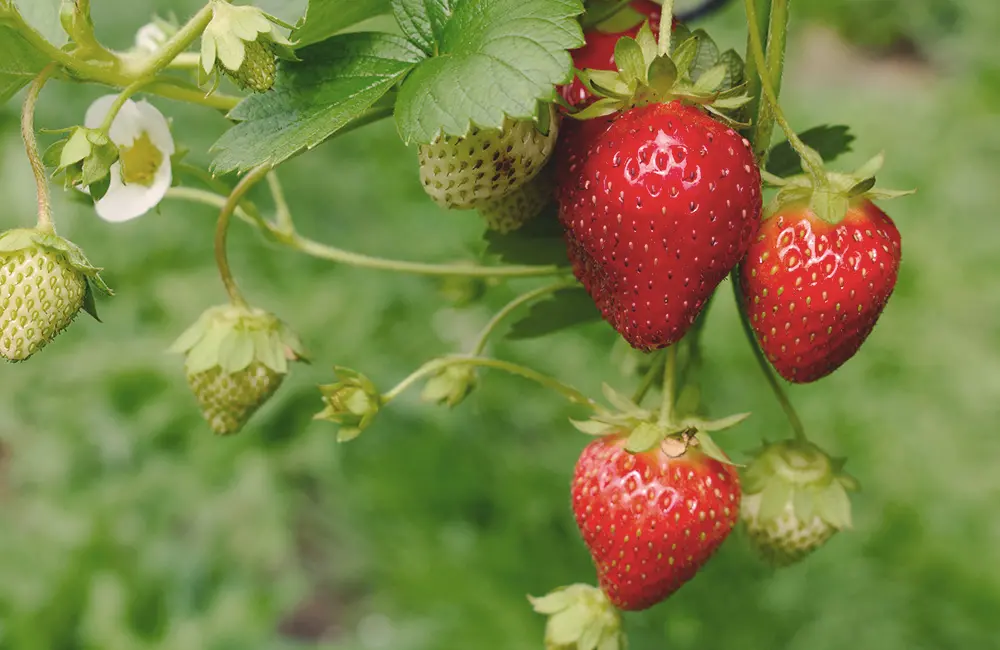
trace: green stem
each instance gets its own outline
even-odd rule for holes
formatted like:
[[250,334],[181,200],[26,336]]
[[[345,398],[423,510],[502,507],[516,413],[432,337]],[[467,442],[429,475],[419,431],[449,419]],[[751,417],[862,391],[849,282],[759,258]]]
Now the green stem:
[[[246,221],[257,227],[280,243],[310,256],[330,261],[368,269],[409,273],[429,276],[495,278],[523,278],[553,276],[565,273],[567,269],[556,266],[485,266],[466,264],[432,264],[385,259],[356,253],[325,245],[293,233],[282,232],[278,227],[262,219],[253,218],[253,211],[247,209],[243,214],[247,217]],[[167,197],[207,204],[220,209],[227,204],[227,198],[208,191],[191,188],[176,187],[169,190]],[[241,215],[238,209],[235,214]]]
[[[750,50],[757,67],[763,93],[771,107],[775,120],[781,128],[793,149],[797,152],[802,160],[804,168],[808,170],[810,174],[820,187],[826,184],[825,180],[826,176],[821,160],[816,152],[803,143],[789,124],[778,102],[777,95],[771,82],[761,38],[759,33],[753,29],[749,29]],[[744,0],[749,25],[757,24],[755,0]],[[754,142],[755,148],[767,145],[763,143]]]
[[36,181],[38,211],[36,228],[43,231],[55,233],[52,217],[50,195],[45,167],[40,154],[35,132],[34,119],[36,105],[41,90],[56,68],[56,64],[53,62],[44,67],[35,78],[28,89],[22,109],[21,122],[21,133],[24,141],[27,157]]
[[646,372],[632,397],[632,401],[639,406],[657,379],[661,375],[666,358],[666,354],[662,351],[656,354],[650,367]]
[[151,77],[161,70],[167,67],[177,56],[181,54],[196,40],[201,36],[213,17],[213,4],[210,2],[204,6],[182,27],[155,52],[133,64],[133,69],[124,72],[137,80]]
[[804,427],[795,409],[784,390],[764,354],[760,348],[747,313],[744,307],[744,299],[740,285],[738,269],[734,269],[731,275],[731,281],[742,327],[759,366],[777,400],[781,406],[793,430],[796,440],[803,442],[807,441]]
[[[761,42],[769,38],[768,19],[771,9],[771,0],[756,0],[755,13],[758,19],[752,22],[748,20],[748,38],[745,59],[745,73],[746,91],[751,100],[744,109],[743,120],[755,125],[759,116],[761,101],[761,89],[760,78],[757,65],[752,53],[752,47],[749,35],[755,31]],[[742,133],[748,138],[753,138],[755,126],[748,126]]]
[[412,373],[389,391],[383,395],[383,404],[390,402],[412,385],[423,378],[432,375],[449,366],[460,365],[488,368],[499,370],[528,379],[559,393],[568,399],[571,403],[587,406],[596,411],[602,410],[599,404],[579,391],[555,378],[518,364],[491,358],[467,356],[446,356],[429,361]]
[[[199,203],[221,209],[226,203],[226,197],[218,195],[210,191],[186,187],[173,187],[167,190],[166,198],[175,199]],[[251,212],[240,205],[234,211],[234,215],[242,221],[250,225],[257,227],[261,225],[262,219],[258,217],[254,217]],[[269,224],[263,223],[266,228]]]
[[575,281],[560,280],[527,292],[513,299],[504,307],[496,313],[483,329],[471,351],[471,356],[480,356],[484,350],[491,335],[502,322],[506,318],[520,307],[537,299],[560,290],[578,286]]
[[521,278],[551,276],[565,273],[566,269],[554,265],[544,266],[483,266],[468,264],[431,264],[379,258],[343,250],[314,241],[297,234],[275,233],[283,243],[304,253],[318,258],[362,268],[409,273],[418,275],[493,278]]
[[149,83],[149,79],[139,79],[128,86],[119,93],[112,104],[99,129],[106,135],[108,135],[115,118],[128,99],[144,86]]
[[294,233],[294,225],[291,214],[280,180],[274,170],[266,176],[275,206],[275,216],[276,226],[280,232],[290,233]]
[[246,307],[247,304],[238,287],[233,276],[229,265],[226,248],[229,221],[244,195],[258,182],[264,178],[270,170],[270,166],[265,164],[257,167],[246,174],[237,184],[226,200],[219,214],[214,240],[215,256],[221,279],[232,303],[239,307]]
[[666,349],[666,358],[664,366],[662,394],[659,418],[658,422],[662,426],[670,423],[673,415],[673,411],[675,396],[675,391],[677,351],[677,345],[675,344]]
[[670,52],[672,34],[673,12],[674,0],[664,0],[662,6],[658,39],[658,52],[660,56],[667,56]]
[[[766,69],[775,97],[780,97],[781,86],[782,82],[788,20],[788,0],[771,0],[771,6],[766,55]],[[774,125],[774,109],[768,101],[759,105],[751,139],[755,146],[755,155],[761,164],[765,164]]]
[[[208,107],[226,112],[231,110],[242,101],[242,98],[215,92],[207,96],[203,91],[178,86],[171,80],[157,76],[157,80],[146,87],[145,92],[165,98]],[[124,85],[113,83],[109,85]]]

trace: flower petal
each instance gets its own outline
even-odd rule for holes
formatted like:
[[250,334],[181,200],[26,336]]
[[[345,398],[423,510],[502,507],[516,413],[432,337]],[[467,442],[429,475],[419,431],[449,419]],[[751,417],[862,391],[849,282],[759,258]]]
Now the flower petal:
[[153,145],[167,157],[175,154],[175,146],[168,122],[162,113],[155,106],[144,100],[137,103],[136,107],[141,117],[142,130],[148,133]]
[[121,179],[121,166],[119,161],[112,165],[110,186],[104,197],[94,204],[99,217],[109,222],[117,223],[127,221],[143,215],[158,205],[170,187],[172,179],[171,162],[166,157],[155,174],[152,186],[137,184],[125,185]]
[[[130,146],[143,130],[143,117],[136,104],[131,100],[126,100],[113,121],[109,132],[109,136],[112,142],[119,146]],[[108,95],[100,98],[91,104],[85,115],[85,126],[89,128],[97,128],[101,126],[117,96],[118,95]]]

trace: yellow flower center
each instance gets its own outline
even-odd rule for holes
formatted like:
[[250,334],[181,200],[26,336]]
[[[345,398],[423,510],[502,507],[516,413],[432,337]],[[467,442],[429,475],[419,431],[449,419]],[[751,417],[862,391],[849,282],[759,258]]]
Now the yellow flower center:
[[152,185],[156,173],[163,161],[163,154],[152,142],[147,132],[143,131],[134,141],[131,146],[120,148],[120,158],[122,173],[122,179],[125,184],[139,184],[147,186]]

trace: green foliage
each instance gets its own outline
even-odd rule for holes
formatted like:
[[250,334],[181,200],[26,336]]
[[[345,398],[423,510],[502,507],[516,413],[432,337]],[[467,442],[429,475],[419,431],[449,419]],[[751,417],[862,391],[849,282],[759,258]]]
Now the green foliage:
[[389,11],[390,7],[390,0],[310,0],[304,21],[293,33],[292,37],[298,47],[305,46],[322,41],[346,28],[370,18]]
[[28,84],[48,62],[48,58],[36,49],[16,30],[12,27],[0,24],[0,104],[4,103],[22,88]]
[[514,340],[535,338],[548,335],[570,327],[599,320],[601,316],[592,299],[581,288],[575,287],[557,292],[551,298],[536,303],[527,311],[526,315],[514,324],[507,336]]
[[[851,146],[855,138],[847,126],[840,125],[836,126],[823,125],[811,128],[798,134],[800,139],[807,145],[817,151],[825,162],[830,162],[851,151]],[[766,167],[767,171],[777,176],[786,177],[801,174],[803,170],[800,158],[787,141],[783,141],[773,146],[769,153]]]
[[250,96],[232,111],[231,117],[242,121],[223,135],[213,147],[217,154],[212,166],[219,172],[245,170],[263,164],[276,165],[303,150],[315,147],[375,104],[419,59],[419,53],[407,41],[392,35],[367,32],[340,35],[300,52],[301,62],[285,62],[275,92]]
[[13,6],[30,27],[55,46],[60,46],[67,42],[67,37],[60,23],[59,12],[62,0],[13,0]]
[[441,134],[464,136],[472,124],[485,128],[500,128],[505,116],[527,120],[536,114],[538,100],[554,99],[553,85],[570,80],[571,60],[567,50],[583,45],[582,33],[575,17],[583,11],[579,0],[402,0],[393,0],[393,10],[403,33],[429,57],[418,65],[402,85],[396,107],[396,122],[404,142],[431,143]]

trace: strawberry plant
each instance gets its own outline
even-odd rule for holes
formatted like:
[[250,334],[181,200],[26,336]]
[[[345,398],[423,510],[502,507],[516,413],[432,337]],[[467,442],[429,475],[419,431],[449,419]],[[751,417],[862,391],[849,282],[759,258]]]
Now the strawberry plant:
[[[239,432],[308,354],[277,305],[257,306],[244,295],[228,259],[228,233],[235,216],[274,245],[334,263],[445,279],[463,300],[475,301],[496,284],[516,279],[537,282],[497,312],[468,347],[427,361],[393,386],[379,386],[360,370],[336,366],[316,394],[316,418],[334,426],[341,443],[360,437],[402,393],[421,383],[424,401],[457,408],[475,390],[489,390],[486,371],[511,373],[568,399],[580,414],[563,428],[595,437],[583,449],[566,496],[594,565],[598,585],[572,584],[530,601],[548,619],[547,647],[610,650],[626,646],[621,612],[649,609],[695,578],[740,521],[762,558],[780,566],[803,560],[851,523],[849,492],[858,487],[838,460],[809,440],[781,381],[818,382],[857,355],[892,296],[901,260],[900,232],[879,204],[904,193],[875,187],[882,155],[850,174],[827,169],[854,139],[845,126],[792,130],[779,103],[789,0],[745,0],[748,51],[721,51],[708,33],[675,20],[673,1],[563,0],[310,0],[304,16],[273,16],[254,6],[211,0],[181,24],[153,21],[131,51],[111,51],[96,38],[88,0],[53,2],[51,17],[26,0],[0,0],[0,99],[7,101],[27,85],[21,118],[25,150],[37,183],[37,224],[14,221],[0,237],[0,354],[10,361],[23,361],[53,341],[83,309],[96,317],[96,294],[111,293],[80,247],[57,235],[49,187],[52,177],[109,223],[138,218],[166,199],[201,202],[219,209],[212,242],[226,304],[211,307],[172,345],[209,429],[222,436]],[[338,136],[392,118],[429,200],[448,210],[476,210],[485,224],[483,261],[442,264],[362,255],[300,234],[279,177],[280,166]],[[746,459],[731,458],[720,443],[748,414],[709,418],[700,377],[701,360],[712,351],[703,336],[709,306],[728,277],[750,349],[788,419],[790,434]],[[559,378],[489,354],[490,344],[509,323],[509,338],[534,338],[602,318],[638,356],[632,396],[606,384],[602,402]],[[52,79],[115,87],[74,124],[53,125],[62,136],[41,152],[34,112],[46,83]],[[208,150],[214,158],[206,170],[182,161],[187,143],[154,104],[162,97],[226,115],[230,127]],[[265,182],[276,207],[269,215],[248,197]],[[771,147],[776,123],[787,140]]]

